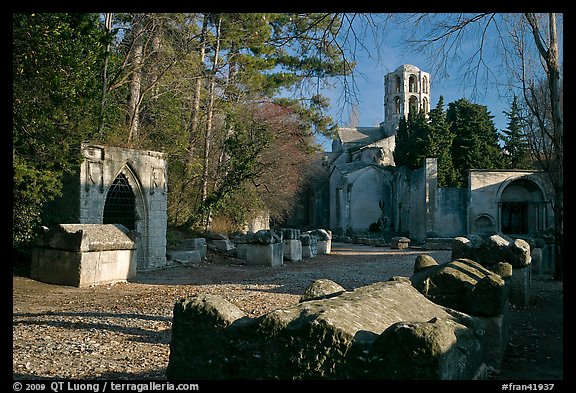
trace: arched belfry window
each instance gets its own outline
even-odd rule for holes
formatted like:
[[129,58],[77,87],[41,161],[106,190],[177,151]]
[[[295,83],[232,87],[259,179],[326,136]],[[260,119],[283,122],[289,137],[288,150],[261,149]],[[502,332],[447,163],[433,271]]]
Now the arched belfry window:
[[395,90],[398,94],[401,90],[401,80],[399,76],[396,76],[395,79]]
[[411,96],[409,100],[409,110],[410,112],[414,111],[416,114],[418,111],[418,100],[416,96]]
[[424,113],[427,114],[428,112],[428,101],[426,97],[424,97],[423,100],[423,105],[422,103]]
[[136,229],[136,204],[135,195],[126,177],[123,173],[120,173],[113,182],[107,194],[104,208],[103,219],[103,224],[123,224],[127,229],[132,230]]
[[415,76],[414,75],[410,75],[409,80],[409,92],[417,92],[417,81]]
[[401,112],[400,98],[399,97],[395,97],[394,101],[395,103],[395,114],[400,114]]
[[422,89],[424,94],[428,94],[429,93],[428,88],[428,80],[426,76],[424,76],[422,80]]

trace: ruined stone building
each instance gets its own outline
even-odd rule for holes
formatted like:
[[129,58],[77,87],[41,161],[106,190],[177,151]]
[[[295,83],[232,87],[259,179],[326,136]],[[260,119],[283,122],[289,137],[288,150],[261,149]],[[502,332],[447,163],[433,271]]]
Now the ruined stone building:
[[89,224],[123,224],[137,239],[137,270],[144,270],[166,265],[167,191],[167,166],[163,153],[91,144],[81,144],[81,151],[83,160],[75,175],[65,178],[62,197],[46,205],[44,214],[47,222]]
[[399,119],[412,110],[422,110],[428,113],[430,109],[430,75],[415,66],[405,64],[385,76],[384,121],[377,127],[340,128],[332,146],[332,151],[324,154],[323,161],[327,178],[308,193],[305,200],[305,208],[292,219],[302,225],[328,227],[336,234],[344,235],[373,232],[383,233],[385,238],[399,235],[408,237],[415,242],[424,242],[431,237],[451,237],[498,232],[506,234],[527,235],[553,227],[550,189],[537,171],[515,170],[492,170],[474,169],[469,172],[468,188],[439,188],[437,182],[437,158],[427,158],[418,170],[410,170],[405,167],[396,167],[394,162],[395,136]]

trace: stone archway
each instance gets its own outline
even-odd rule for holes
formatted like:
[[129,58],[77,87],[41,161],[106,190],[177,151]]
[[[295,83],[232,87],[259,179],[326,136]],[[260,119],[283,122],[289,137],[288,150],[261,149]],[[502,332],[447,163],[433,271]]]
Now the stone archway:
[[115,180],[113,182],[108,191],[105,202],[103,214],[103,224],[111,224],[118,223],[124,225],[128,230],[136,230],[136,197],[126,177],[123,173],[119,173]]
[[148,225],[144,197],[140,183],[134,173],[126,164],[119,172],[108,189],[106,196],[103,212],[102,221],[104,224],[113,223],[121,224],[131,231],[135,231],[138,237],[136,242],[137,248],[137,269],[141,269],[145,268],[148,255],[147,238],[148,240],[147,231]]
[[512,181],[506,185],[501,194],[499,202],[500,230],[502,233],[512,235],[522,235],[531,234],[546,228],[546,209],[544,195],[539,185],[530,179],[524,178],[520,178]]

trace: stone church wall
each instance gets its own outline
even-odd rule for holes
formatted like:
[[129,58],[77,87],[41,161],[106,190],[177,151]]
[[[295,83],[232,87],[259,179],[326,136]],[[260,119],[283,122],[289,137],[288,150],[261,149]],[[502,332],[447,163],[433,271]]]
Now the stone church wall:
[[462,236],[467,233],[467,219],[466,215],[468,190],[461,188],[437,188],[437,201],[434,213],[434,226],[428,229],[428,237],[453,237]]
[[551,186],[544,181],[544,177],[533,171],[483,170],[471,170],[469,175],[470,193],[470,203],[468,207],[468,233],[481,235],[493,232],[509,233],[502,225],[503,215],[507,213],[503,211],[504,202],[524,203],[527,205],[521,219],[526,221],[524,230],[530,233],[545,230],[553,225],[553,215],[551,207]]

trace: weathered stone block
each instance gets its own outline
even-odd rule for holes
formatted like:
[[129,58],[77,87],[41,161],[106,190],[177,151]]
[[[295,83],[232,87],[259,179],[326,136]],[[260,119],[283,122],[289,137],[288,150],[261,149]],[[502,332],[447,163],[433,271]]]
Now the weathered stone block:
[[434,266],[438,266],[438,264],[436,260],[431,256],[427,254],[419,254],[416,259],[414,266],[414,273],[417,273]]
[[410,243],[410,239],[409,239],[405,237],[395,237],[391,239],[390,248],[395,249],[404,249],[409,248]]
[[61,224],[46,232],[33,250],[31,269],[31,278],[48,283],[80,287],[128,280],[136,275],[136,244],[128,235],[129,231],[120,224]]
[[181,241],[174,249],[182,251],[187,251],[196,250],[200,252],[200,258],[206,258],[207,252],[207,244],[205,238],[192,238],[190,239],[186,239]]
[[202,258],[199,250],[178,251],[172,251],[168,253],[168,259],[174,262],[180,263],[184,265],[195,265],[201,263]]
[[411,277],[412,284],[424,295],[431,300],[442,305],[468,314],[480,316],[494,316],[500,314],[508,301],[509,287],[500,276],[472,260],[462,258],[450,262],[420,270]]
[[[462,329],[462,325],[453,320],[435,317],[425,322],[397,322],[385,330],[375,342],[373,348],[370,353],[373,358],[372,367],[378,378],[400,380],[449,380],[472,379],[483,362],[483,356],[478,338],[470,329]],[[466,347],[466,351],[461,350]]]
[[531,264],[530,248],[529,244],[523,239],[512,240],[504,235],[491,235],[488,239],[484,240],[475,236],[469,235],[468,238],[462,237],[454,238],[452,245],[452,259],[466,258],[471,259],[485,266],[490,266],[499,262],[505,262],[509,263],[514,267],[523,267]]
[[283,263],[283,250],[282,243],[275,243],[266,245],[262,244],[250,243],[252,244],[246,244],[246,258],[247,264],[255,265],[276,266],[281,266]]
[[510,321],[510,309],[509,304],[506,304],[502,311],[502,313],[491,317],[478,317],[484,322],[484,333],[482,341],[484,352],[484,363],[487,365],[497,369],[500,368],[508,344]]
[[[290,307],[276,310],[257,318],[249,318],[234,305],[217,296],[199,295],[175,303],[167,378],[172,379],[414,379],[421,377],[436,379],[473,379],[482,367],[482,320],[454,312],[431,302],[411,286],[408,279],[397,279],[386,282],[380,282],[329,298],[305,301]],[[398,337],[407,337],[407,347],[398,344]],[[402,361],[402,368],[398,369],[397,359]]]
[[298,229],[286,228],[282,228],[282,232],[283,240],[299,240],[301,233],[302,232]]
[[302,260],[302,245],[300,241],[301,240],[285,239],[282,241],[283,249],[283,259],[290,261],[298,261]]
[[450,308],[454,310],[481,318],[484,324],[483,346],[485,349],[484,362],[493,367],[498,367],[504,355],[508,340],[510,283],[503,279],[508,276],[511,266],[507,263],[501,263],[491,266],[496,272],[488,269],[476,262],[463,258],[436,266],[421,255],[417,258],[425,268],[417,269],[415,263],[415,273],[411,279],[414,286],[427,297],[436,303]]
[[247,258],[248,248],[248,244],[246,243],[236,243],[236,248],[237,258],[244,260],[248,259]]
[[531,265],[529,265],[524,267],[512,269],[511,283],[510,296],[510,303],[514,305],[524,307],[528,305],[530,299],[531,275]]
[[330,254],[331,252],[331,239],[327,240],[319,240],[317,243],[317,255],[326,254]]
[[310,245],[302,245],[302,257],[303,259],[307,259],[312,258],[316,256],[316,254],[313,250],[312,246]]
[[541,272],[542,256],[542,248],[533,248],[531,254],[531,270],[533,274],[540,274]]
[[231,241],[228,239],[219,239],[215,240],[212,240],[211,243],[216,249],[223,251],[230,251],[235,249],[235,244]]
[[302,255],[303,259],[316,257],[318,250],[318,242],[317,237],[310,233],[311,232],[307,232],[300,235],[300,240],[302,244]]
[[299,301],[302,302],[313,300],[317,300],[337,296],[345,292],[346,292],[345,288],[335,282],[331,280],[325,279],[319,279],[312,282],[306,289],[301,297]]

